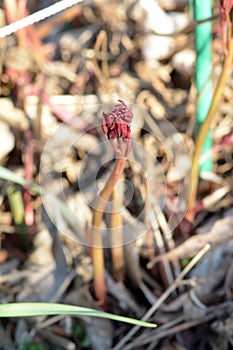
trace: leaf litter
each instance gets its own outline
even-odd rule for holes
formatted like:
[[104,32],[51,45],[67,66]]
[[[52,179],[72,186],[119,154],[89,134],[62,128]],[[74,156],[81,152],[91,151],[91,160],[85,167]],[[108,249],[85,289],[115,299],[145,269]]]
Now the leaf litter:
[[[125,236],[132,237],[132,243],[125,246],[125,280],[116,281],[113,276],[110,248],[105,250],[105,263],[107,287],[106,311],[119,315],[144,319],[159,324],[157,329],[135,329],[123,323],[84,316],[60,316],[8,319],[0,324],[0,349],[30,349],[24,344],[34,342],[38,349],[169,349],[232,349],[233,242],[232,197],[232,76],[229,80],[212,126],[213,148],[211,152],[214,164],[213,171],[200,178],[195,218],[192,222],[179,218],[186,203],[190,166],[166,125],[167,119],[180,136],[191,158],[195,145],[193,136],[196,98],[193,80],[193,59],[187,63],[187,51],[191,59],[194,55],[193,28],[188,15],[187,1],[155,1],[156,11],[148,14],[148,2],[120,2],[99,0],[89,2],[85,1],[47,20],[1,40],[0,135],[2,143],[0,155],[1,219],[1,243],[0,258],[1,304],[19,301],[36,301],[65,303],[99,309],[93,297],[93,272],[90,249],[83,243],[88,237],[88,226],[91,221],[91,207],[96,195],[96,188],[101,188],[107,179],[111,164],[106,163],[104,149],[98,148],[100,142],[105,141],[100,128],[103,103],[114,103],[120,98],[132,105],[136,126],[132,130],[133,138],[153,155],[159,162],[146,161],[138,150],[132,153],[135,162],[139,161],[148,176],[153,179],[150,194],[151,204],[145,204],[146,180],[133,161],[129,161],[124,173],[126,180],[124,209],[121,214],[125,223],[129,223]],[[48,162],[53,178],[49,180],[43,175],[39,183],[40,152],[59,127],[63,137],[56,139]],[[25,220],[28,208],[24,203],[22,187],[28,186],[25,179],[31,176],[35,185],[30,187],[30,203],[35,215],[33,224],[29,227]],[[214,82],[221,71],[221,40],[217,31],[213,40]],[[49,0],[41,2],[23,2],[18,9],[21,17],[53,3]],[[1,18],[8,22],[16,20],[18,1],[11,9],[5,0],[5,12],[1,3]],[[31,174],[27,174],[26,167],[28,157],[27,130],[33,133],[33,160]],[[41,200],[39,184],[47,194],[55,194],[49,201],[48,216]],[[171,229],[170,215],[176,198],[182,193],[174,220],[179,223]],[[207,245],[208,249],[186,274],[181,273]],[[67,211],[67,204],[76,216],[80,216],[84,219],[76,224]],[[107,213],[104,217],[103,230],[106,242],[109,217]],[[65,207],[61,203],[60,181],[65,194]],[[164,187],[167,201],[164,207],[161,202]],[[82,184],[77,182],[77,176],[83,172]],[[86,198],[82,197],[80,186],[85,189]],[[20,223],[16,220],[21,209],[22,219]],[[13,182],[14,194],[8,191]],[[135,194],[129,200],[132,186]],[[172,155],[168,151],[167,145],[171,145]],[[98,176],[92,180],[98,168]],[[179,182],[183,187],[179,193]],[[161,19],[155,19],[160,12]],[[11,204],[15,200],[14,211]]]

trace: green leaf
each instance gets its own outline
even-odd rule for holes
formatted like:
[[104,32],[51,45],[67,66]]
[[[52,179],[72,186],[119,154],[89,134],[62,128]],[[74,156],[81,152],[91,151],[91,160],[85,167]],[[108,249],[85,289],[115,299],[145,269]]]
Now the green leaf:
[[42,189],[40,186],[31,182],[29,182],[25,179],[19,175],[14,173],[14,172],[4,167],[0,166],[0,177],[1,179],[16,183],[22,186],[27,186],[31,189],[35,191],[36,193],[41,194],[43,190]]
[[[10,181],[22,186],[26,186],[30,189],[34,191],[41,196],[44,192],[45,193],[43,188],[40,186],[31,182],[29,182],[25,179],[19,175],[14,173],[14,172],[4,167],[0,166],[0,178],[4,180]],[[70,209],[68,207],[61,199],[51,195],[53,198],[57,203],[58,204],[62,214],[67,221],[70,225],[77,225],[77,219]]]
[[28,340],[27,338],[20,347],[19,350],[45,350],[45,348],[40,344],[36,342]]
[[116,315],[108,313],[93,309],[83,307],[64,304],[49,303],[35,302],[25,302],[21,303],[0,304],[0,317],[4,318],[9,317],[23,317],[34,316],[57,315],[63,314],[70,315],[79,315],[95,317],[101,317],[117,321],[141,326],[144,327],[156,328],[156,324],[146,322],[131,318]]

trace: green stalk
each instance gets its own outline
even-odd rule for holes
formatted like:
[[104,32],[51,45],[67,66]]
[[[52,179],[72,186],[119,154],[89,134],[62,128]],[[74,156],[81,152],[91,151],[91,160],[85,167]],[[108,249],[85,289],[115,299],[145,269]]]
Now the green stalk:
[[22,189],[15,185],[10,185],[7,190],[7,194],[8,200],[14,223],[17,229],[16,232],[20,233],[19,234],[19,240],[21,248],[25,251],[27,251],[29,247],[30,243],[30,238],[29,231],[26,225],[25,218],[25,206],[23,198]]
[[228,54],[225,58],[221,75],[220,75],[218,83],[216,87],[211,105],[205,120],[200,129],[196,141],[196,145],[192,165],[191,185],[190,192],[190,197],[188,209],[193,209],[196,200],[198,185],[198,178],[199,162],[204,143],[216,111],[221,99],[223,92],[225,86],[232,70],[233,52],[233,40],[232,35],[233,33],[232,28],[229,28],[228,33]]
[[11,211],[15,225],[22,227],[25,227],[24,214],[25,212],[23,198],[21,189],[14,185],[12,185],[8,187],[7,192],[8,199]]
[[192,20],[193,20],[194,16],[194,0],[189,0],[189,13]]
[[[196,115],[196,134],[199,130],[206,117],[212,101],[212,82],[211,78],[212,68],[212,52],[211,48],[212,38],[212,25],[211,21],[210,21],[197,25],[195,29],[195,39],[196,61],[196,86],[198,97]],[[194,19],[197,21],[202,20],[206,18],[210,18],[212,15],[212,7],[211,0],[194,0],[193,9],[194,15]],[[212,140],[211,133],[209,130],[205,138],[205,142],[203,143],[202,154],[212,148]],[[200,166],[200,171],[212,171],[212,158],[210,155]]]

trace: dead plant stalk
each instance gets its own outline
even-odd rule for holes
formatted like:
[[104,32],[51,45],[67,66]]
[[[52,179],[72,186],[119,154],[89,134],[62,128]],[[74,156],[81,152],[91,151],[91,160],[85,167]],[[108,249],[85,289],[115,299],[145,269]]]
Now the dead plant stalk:
[[194,207],[197,195],[198,185],[198,179],[199,163],[204,143],[209,129],[216,112],[217,108],[219,105],[223,92],[225,86],[232,70],[233,52],[233,31],[232,27],[228,29],[228,52],[225,58],[221,75],[220,75],[218,83],[216,87],[211,105],[205,120],[202,125],[197,136],[196,143],[195,151],[193,157],[192,171],[190,185],[191,185],[190,190],[190,197],[188,207],[188,217]]

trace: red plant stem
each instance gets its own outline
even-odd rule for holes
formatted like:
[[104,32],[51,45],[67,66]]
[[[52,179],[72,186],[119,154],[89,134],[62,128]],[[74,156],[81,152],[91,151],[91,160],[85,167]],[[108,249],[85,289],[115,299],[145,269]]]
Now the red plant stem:
[[[33,25],[31,25],[16,32],[16,36],[18,37],[19,45],[21,47],[30,48],[34,54],[36,54],[40,56],[40,58],[45,56],[45,51],[41,42],[38,38],[36,32],[36,31]],[[27,1],[25,0],[11,1],[13,0],[5,0],[4,3],[4,7],[8,23],[12,23],[20,19],[24,18],[29,15],[27,8]]]
[[[111,253],[112,261],[113,277],[118,281],[123,281],[125,273],[125,264],[123,244],[123,232],[122,219],[122,215],[120,211],[122,205],[123,199],[123,185],[119,186],[115,186],[111,197],[112,199],[112,209],[110,226],[111,230]],[[121,182],[123,178],[121,175]]]
[[93,278],[94,286],[94,290],[95,296],[99,304],[102,305],[105,303],[106,295],[106,288],[104,274],[104,253],[102,241],[101,230],[101,225],[103,216],[103,212],[107,202],[113,192],[114,188],[121,176],[123,172],[126,162],[126,158],[120,157],[116,159],[114,167],[110,176],[105,186],[100,193],[94,208],[92,224],[92,245],[93,247],[92,252],[94,276]]

